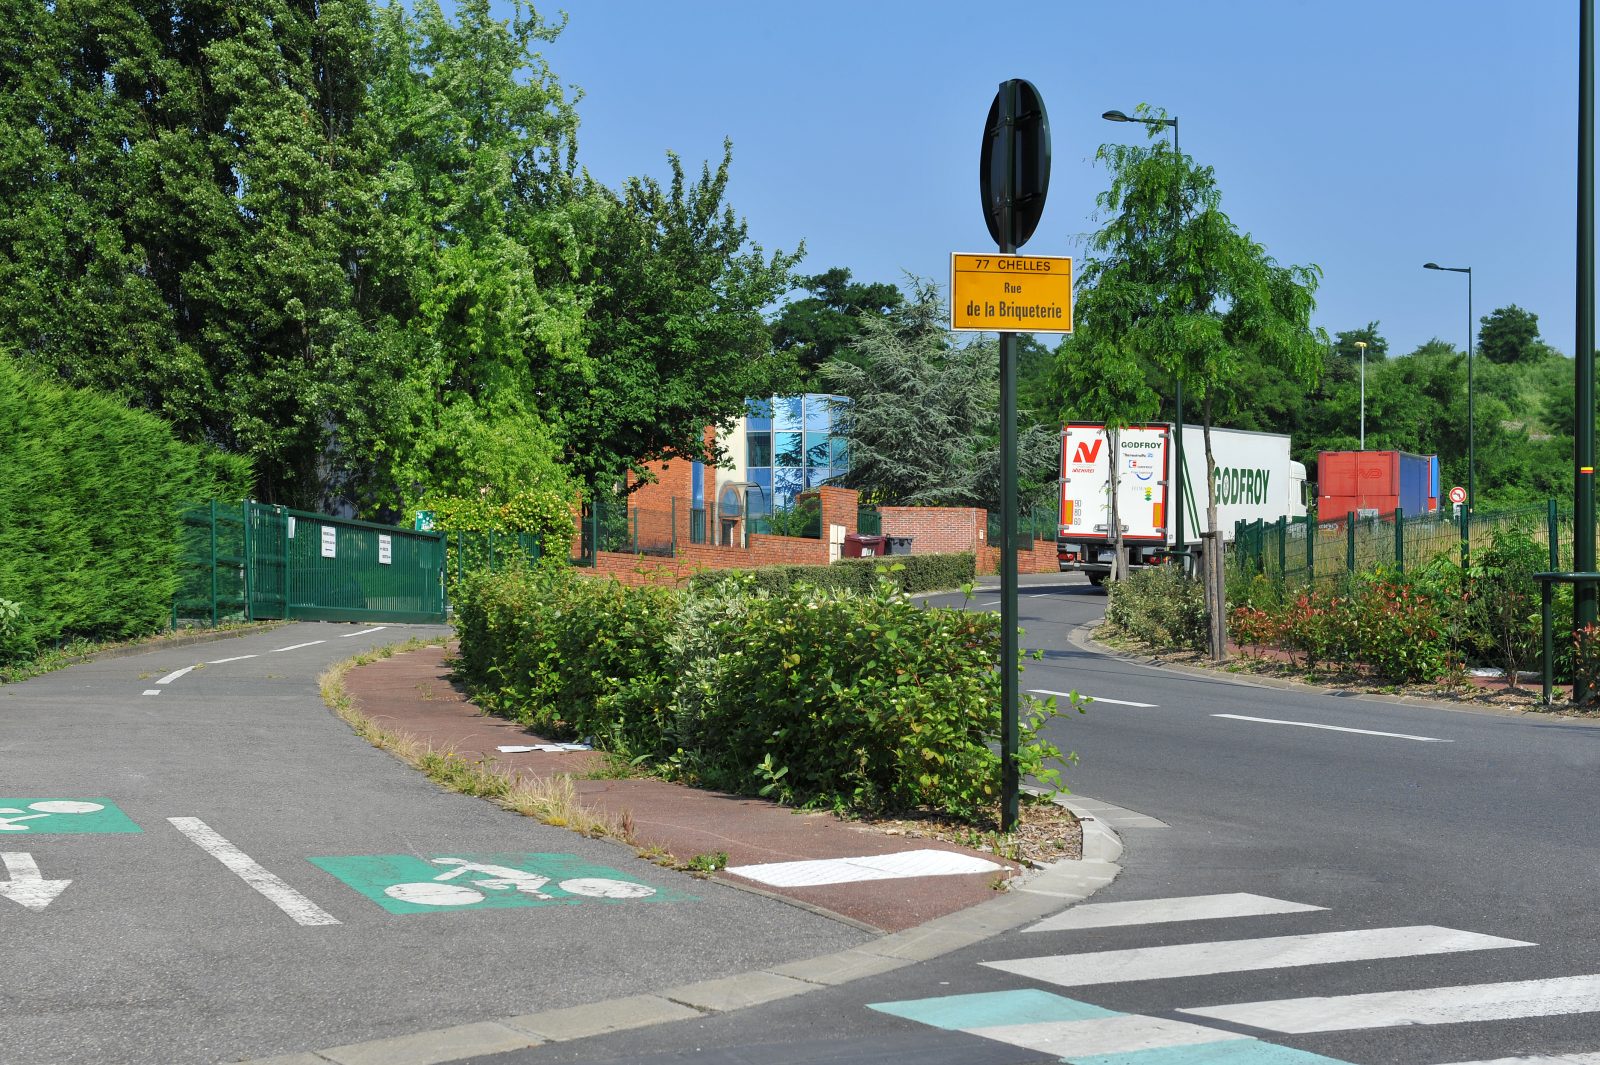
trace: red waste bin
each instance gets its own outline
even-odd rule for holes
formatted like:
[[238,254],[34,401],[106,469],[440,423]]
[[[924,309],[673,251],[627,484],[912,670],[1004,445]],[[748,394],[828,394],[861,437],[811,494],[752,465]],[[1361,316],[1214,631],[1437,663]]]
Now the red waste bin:
[[843,545],[842,556],[851,558],[868,557],[876,557],[885,555],[886,537],[879,535],[855,534],[847,534]]

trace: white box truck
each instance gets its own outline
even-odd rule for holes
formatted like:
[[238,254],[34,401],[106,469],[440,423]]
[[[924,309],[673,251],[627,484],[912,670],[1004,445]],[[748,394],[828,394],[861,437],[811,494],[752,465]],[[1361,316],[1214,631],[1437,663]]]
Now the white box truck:
[[[1117,514],[1131,567],[1163,563],[1177,544],[1172,492],[1176,456],[1171,423],[1142,424],[1109,431],[1102,423],[1074,423],[1063,428],[1057,549],[1061,572],[1085,572],[1094,585],[1101,585],[1112,570],[1111,500],[1113,460],[1117,476]],[[1217,477],[1218,527],[1231,542],[1236,521],[1304,517],[1305,467],[1290,458],[1290,438],[1285,435],[1212,427],[1211,434]],[[1199,544],[1207,508],[1205,451],[1202,426],[1184,425],[1184,539],[1189,547]]]

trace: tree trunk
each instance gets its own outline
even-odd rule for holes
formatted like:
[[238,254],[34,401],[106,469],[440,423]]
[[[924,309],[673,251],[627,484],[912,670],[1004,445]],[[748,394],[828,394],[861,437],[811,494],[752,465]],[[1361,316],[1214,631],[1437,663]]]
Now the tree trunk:
[[1219,663],[1226,660],[1226,601],[1223,538],[1218,529],[1216,494],[1216,469],[1211,437],[1212,415],[1212,400],[1209,393],[1202,402],[1202,424],[1206,465],[1207,493],[1207,546],[1204,559],[1203,576],[1208,617],[1208,637],[1209,651],[1213,661]]
[[1121,528],[1119,496],[1120,480],[1120,434],[1118,430],[1109,427],[1104,430],[1107,440],[1109,459],[1109,475],[1108,480],[1110,493],[1109,524],[1108,533],[1113,550],[1113,557],[1110,579],[1116,581],[1124,579],[1127,575],[1126,551]]

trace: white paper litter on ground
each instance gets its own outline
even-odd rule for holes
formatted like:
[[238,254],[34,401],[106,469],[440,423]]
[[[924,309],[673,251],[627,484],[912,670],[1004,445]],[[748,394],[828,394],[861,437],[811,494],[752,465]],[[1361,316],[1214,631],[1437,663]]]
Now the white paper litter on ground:
[[503,745],[496,747],[500,753],[521,753],[538,752],[561,753],[592,750],[591,745],[575,743],[561,743],[553,744],[542,743],[530,745]]

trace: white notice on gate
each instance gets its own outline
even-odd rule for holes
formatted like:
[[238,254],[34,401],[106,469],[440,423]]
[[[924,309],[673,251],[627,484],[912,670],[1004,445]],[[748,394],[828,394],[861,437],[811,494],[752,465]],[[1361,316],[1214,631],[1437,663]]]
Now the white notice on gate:
[[392,545],[391,536],[386,534],[379,534],[378,539],[378,560],[379,564],[388,565],[392,563]]
[[325,558],[336,558],[336,534],[337,530],[333,527],[324,525],[321,529],[321,556]]

